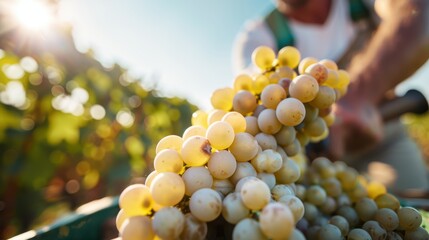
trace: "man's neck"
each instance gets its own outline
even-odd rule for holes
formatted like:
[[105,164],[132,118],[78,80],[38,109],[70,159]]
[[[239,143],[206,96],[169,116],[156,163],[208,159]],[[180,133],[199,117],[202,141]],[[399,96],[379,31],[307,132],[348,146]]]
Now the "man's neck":
[[279,11],[283,13],[286,17],[300,22],[312,24],[324,24],[328,18],[332,5],[332,0],[310,0],[306,5],[301,7],[295,8],[290,6],[286,4],[279,6]]

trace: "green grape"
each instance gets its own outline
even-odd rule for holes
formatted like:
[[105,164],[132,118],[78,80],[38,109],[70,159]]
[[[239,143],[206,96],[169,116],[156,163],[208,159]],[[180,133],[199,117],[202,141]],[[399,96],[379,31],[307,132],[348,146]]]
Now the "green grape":
[[276,177],[277,183],[282,184],[289,184],[293,183],[297,181],[301,175],[300,169],[296,162],[289,158],[285,158],[287,159],[283,159],[283,161],[282,165],[280,169],[274,173]]
[[317,206],[319,206],[323,204],[326,200],[327,196],[326,192],[323,188],[318,185],[311,185],[306,191],[306,195],[305,197],[306,201],[307,201]]
[[304,132],[302,131],[298,131],[296,135],[296,138],[299,142],[301,146],[306,146],[310,141],[310,136]]
[[313,121],[305,123],[304,130],[304,131],[308,136],[313,137],[317,137],[322,135],[327,129],[328,128],[325,121],[320,117],[318,117]]
[[429,235],[428,231],[424,229],[424,228],[420,226],[416,230],[410,231],[406,231],[405,233],[404,240],[425,240],[429,239]]
[[350,231],[347,237],[347,240],[372,240],[371,235],[370,237],[369,233],[364,230],[360,228],[355,228]]
[[234,186],[229,179],[214,179],[213,183],[212,188],[213,189],[219,192],[225,196],[226,196],[230,193],[234,191]]
[[342,240],[342,234],[340,230],[337,226],[328,223],[328,224],[321,226],[321,227],[318,232],[318,239],[321,240]]
[[376,213],[378,209],[377,205],[374,200],[366,197],[357,201],[355,205],[355,209],[360,219],[361,220],[365,222],[370,220],[374,218],[375,214]]
[[290,156],[296,156],[301,150],[301,145],[298,140],[299,139],[295,139],[292,144],[288,144],[290,145],[284,147],[284,149],[287,155]]
[[233,99],[233,110],[238,112],[245,116],[246,115],[254,111],[257,105],[257,101],[255,96],[250,92],[246,90],[240,90],[240,91],[236,93]]
[[237,223],[250,215],[250,210],[244,205],[239,192],[233,192],[235,193],[228,194],[223,201],[222,206],[222,215],[226,221],[233,224],[237,224]]
[[415,209],[411,207],[401,207],[401,208],[397,210],[397,212],[399,220],[399,226],[403,229],[407,231],[412,231],[416,229],[421,225],[422,221],[422,217],[420,213]]
[[329,224],[331,224],[335,226],[340,230],[342,238],[343,237],[345,237],[349,231],[349,224],[347,220],[342,216],[338,215],[335,215],[329,219]]
[[364,223],[362,227],[364,230],[368,232],[373,240],[382,240],[386,239],[387,235],[387,231],[383,228],[382,228],[378,222],[373,220],[369,220]]
[[304,105],[300,100],[290,97],[292,98],[287,98],[281,101],[278,105],[276,109],[276,115],[278,119],[283,125],[290,126],[295,126],[299,124],[303,121],[306,114]]
[[276,56],[275,55],[274,51],[270,48],[266,46],[258,46],[252,53],[252,61],[257,67],[263,71],[269,70],[271,68]]
[[261,132],[255,135],[255,138],[257,141],[262,150],[270,149],[275,150],[277,147],[277,143],[276,138],[272,135]]
[[277,84],[270,84],[264,88],[260,96],[260,99],[262,103],[266,108],[275,109],[280,102],[287,97],[287,94],[285,90],[281,85]]
[[289,126],[282,126],[282,128],[275,134],[275,138],[278,144],[283,147],[291,144],[295,140],[296,132],[294,128]]
[[239,239],[246,240],[268,240],[268,239],[262,232],[258,222],[255,220],[251,218],[245,218],[236,224],[233,230],[233,232],[232,239],[241,240]]
[[307,103],[305,104],[304,104],[306,115],[305,113],[305,117],[303,121],[305,123],[313,121],[317,118],[319,113],[319,109],[313,106],[308,103]]
[[290,240],[306,240],[306,239],[303,233],[299,230],[295,228],[295,230],[294,228],[292,234],[289,239]]
[[277,184],[271,189],[271,193],[274,200],[279,201],[279,200],[282,196],[289,195],[293,195],[295,194],[293,189],[288,185],[284,184]]
[[221,150],[228,148],[233,143],[235,136],[234,129],[231,124],[225,121],[216,121],[209,126],[206,132],[206,136],[205,136],[208,140],[211,146],[216,149]]
[[289,87],[289,92],[291,97],[298,99],[302,102],[304,103],[312,101],[317,96],[319,89],[319,85],[316,79],[310,75],[299,75],[293,79]]
[[293,69],[297,67],[301,59],[301,55],[298,49],[292,46],[286,46],[279,50],[278,55],[278,60],[279,66],[287,66]]
[[359,223],[359,218],[356,212],[352,207],[348,206],[341,206],[336,212],[336,214],[342,216],[348,221],[350,228],[352,228],[356,227]]
[[400,205],[399,200],[393,195],[388,193],[384,193],[379,195],[374,199],[379,209],[380,208],[389,208],[395,211],[399,209]]
[[223,110],[228,111],[232,108],[232,104],[235,93],[234,89],[227,87],[223,88],[220,88],[214,91],[213,92],[210,99],[212,105],[214,109],[219,109]]
[[323,179],[321,181],[321,185],[324,189],[325,190],[327,195],[333,197],[337,197],[341,195],[342,191],[341,184],[336,178],[332,177],[331,178]]
[[308,220],[310,222],[314,221],[319,215],[320,214],[317,207],[313,204],[308,202],[304,202],[304,218]]
[[332,87],[326,86],[321,86],[320,85],[319,90],[315,98],[311,101],[308,103],[315,107],[319,109],[326,109],[332,106],[336,100],[336,94]]
[[255,179],[251,179],[247,180],[243,185],[241,189],[240,194],[243,204],[248,208],[252,210],[259,210],[263,208],[269,203],[271,198],[271,194],[270,190],[266,184],[262,181],[256,178]]
[[374,221],[375,219],[382,227],[388,231],[392,231],[396,229],[399,225],[399,219],[397,214],[396,213],[396,212],[389,208],[380,208],[382,209],[378,209],[374,217]]
[[335,212],[337,208],[337,204],[334,198],[328,196],[326,200],[319,208],[321,212],[327,215],[331,215]]
[[275,186],[276,182],[275,175],[272,173],[265,173],[261,172],[257,174],[257,178],[261,180],[265,183],[266,183],[269,188],[270,189],[271,189]]

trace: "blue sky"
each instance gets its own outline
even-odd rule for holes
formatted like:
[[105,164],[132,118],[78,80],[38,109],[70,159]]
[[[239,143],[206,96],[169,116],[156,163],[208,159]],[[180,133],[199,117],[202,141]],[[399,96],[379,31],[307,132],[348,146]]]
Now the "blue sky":
[[[232,85],[234,75],[232,71],[231,56],[232,45],[236,34],[248,18],[255,18],[264,14],[273,6],[274,0],[220,0],[216,1],[164,0],[61,0],[60,16],[73,24],[76,44],[79,50],[85,51],[89,48],[93,49],[98,59],[106,65],[116,62],[129,69],[134,75],[142,78],[146,87],[159,89],[167,96],[179,96],[187,99],[201,108],[206,110],[210,109],[210,95],[215,89]],[[428,80],[429,76],[429,63],[420,71],[412,79],[402,86],[398,92],[402,92],[411,87],[422,89],[429,96]]]

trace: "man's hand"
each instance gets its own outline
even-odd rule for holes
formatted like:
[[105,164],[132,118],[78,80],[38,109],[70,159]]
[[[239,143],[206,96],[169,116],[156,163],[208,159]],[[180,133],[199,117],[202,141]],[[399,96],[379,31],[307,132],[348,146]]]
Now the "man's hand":
[[383,134],[382,120],[376,106],[362,99],[356,99],[346,95],[345,98],[340,100],[337,104],[335,104],[332,110],[336,116],[336,120],[334,124],[330,129],[329,140],[329,156],[331,160],[338,160],[347,154],[351,154],[370,149],[370,148],[381,141]]

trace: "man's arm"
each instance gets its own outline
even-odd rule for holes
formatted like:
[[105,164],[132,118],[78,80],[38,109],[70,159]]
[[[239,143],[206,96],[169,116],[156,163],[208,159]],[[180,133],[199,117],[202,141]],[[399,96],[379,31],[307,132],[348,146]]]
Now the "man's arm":
[[429,0],[376,0],[384,2],[385,8],[382,15],[383,21],[364,51],[353,59],[348,70],[351,80],[347,94],[340,99],[334,108],[338,121],[332,126],[330,134],[330,150],[331,158],[338,159],[344,156],[345,152],[350,153],[370,146],[382,139],[383,131],[381,119],[377,107],[387,92],[410,76],[429,59]]
[[355,95],[364,96],[370,103],[377,104],[383,97],[385,92],[393,88],[398,84],[410,76],[429,59],[429,1],[425,0],[377,0],[377,4],[383,7],[382,21],[378,29],[364,51],[353,59],[348,71],[349,71],[352,81],[346,98],[356,98]]

